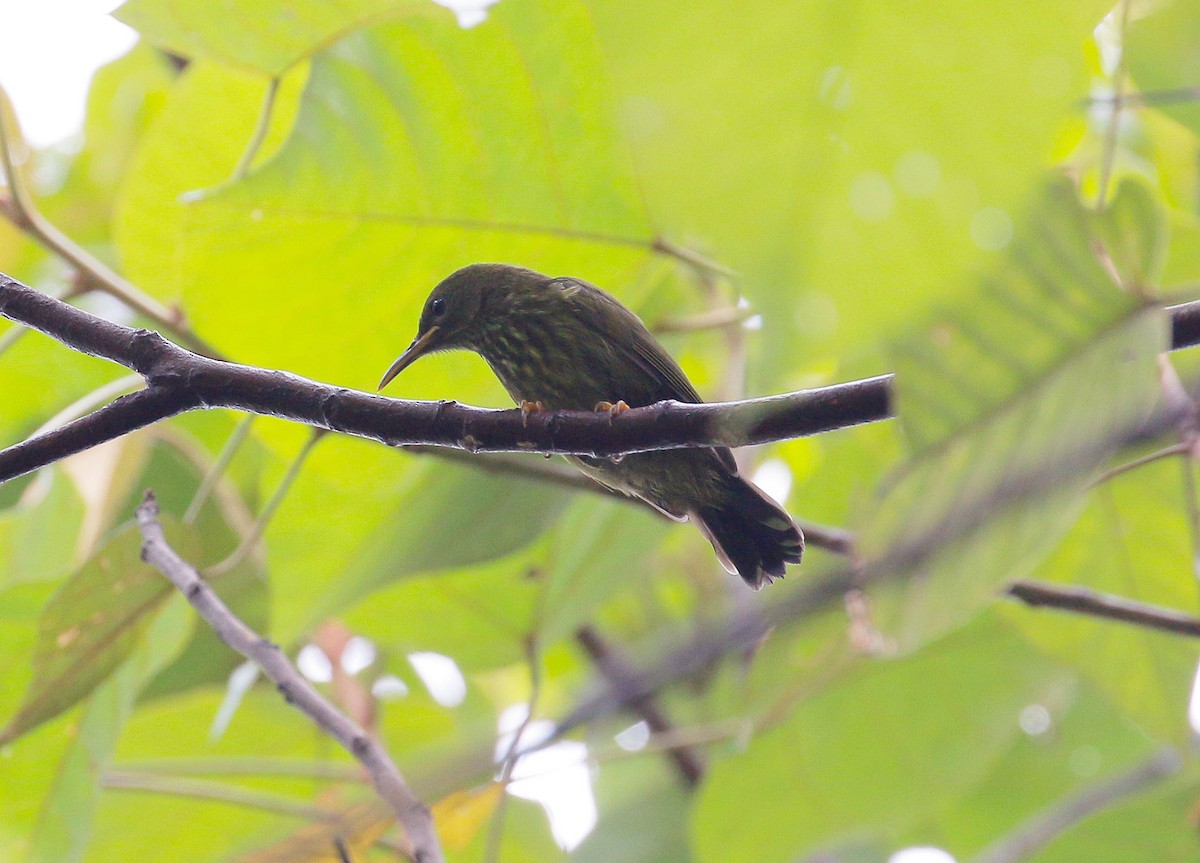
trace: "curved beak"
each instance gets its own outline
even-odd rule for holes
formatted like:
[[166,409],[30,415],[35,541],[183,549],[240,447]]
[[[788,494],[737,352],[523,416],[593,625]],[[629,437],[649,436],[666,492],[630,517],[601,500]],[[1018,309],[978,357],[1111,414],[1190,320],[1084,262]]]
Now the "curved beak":
[[434,324],[423,334],[418,335],[403,353],[388,369],[378,385],[377,390],[381,390],[402,371],[417,359],[429,351],[433,345],[436,336],[440,328]]

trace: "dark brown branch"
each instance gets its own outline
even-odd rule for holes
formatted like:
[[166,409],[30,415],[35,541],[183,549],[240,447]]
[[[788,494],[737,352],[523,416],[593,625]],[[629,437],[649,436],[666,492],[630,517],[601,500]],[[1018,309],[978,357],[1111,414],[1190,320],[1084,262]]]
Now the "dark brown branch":
[[1146,789],[1178,772],[1183,763],[1179,755],[1174,749],[1164,748],[1142,763],[1127,771],[1087,788],[1029,819],[1009,835],[1002,838],[975,857],[970,863],[1017,863],[1030,858],[1061,834],[1092,814]]
[[158,516],[158,506],[152,493],[147,492],[144,502],[137,508],[137,518],[143,537],[142,558],[161,571],[186,598],[225,643],[260,667],[289,703],[301,710],[359,761],[369,774],[378,794],[395,812],[409,839],[416,863],[440,863],[444,861],[429,808],[415,796],[382,746],[320,694],[291,664],[278,646],[259,636],[234,614],[200,577],[196,569],[176,554],[166,541]]
[[[486,410],[448,402],[400,401],[318,383],[290,374],[214,360],[190,352],[148,330],[136,330],[105,320],[47,296],[5,276],[0,276],[0,314],[49,335],[76,350],[116,362],[145,376],[150,389],[176,394],[178,411],[213,408],[230,408],[276,417],[395,445],[428,444],[478,451],[546,452],[603,456],[670,447],[757,444],[808,435],[889,416],[890,378],[884,377],[761,399],[696,405],[665,402],[612,416],[603,412],[546,412],[523,416],[519,410]],[[42,446],[40,463],[26,456],[15,460],[10,451],[0,452],[0,482],[86,448],[78,437],[57,451]],[[125,414],[111,406],[96,413],[117,413],[114,419],[93,420],[105,434],[88,442],[92,446],[119,435]]]
[[1200,619],[1172,609],[1137,602],[1121,597],[1102,594],[1087,588],[1051,584],[1029,580],[1013,583],[1007,590],[1008,595],[1032,607],[1050,608],[1127,623],[1133,625],[1200,639]]
[[[0,314],[42,332],[76,350],[116,362],[144,375],[150,388],[172,396],[155,395],[159,411],[228,408],[276,417],[394,445],[427,444],[473,451],[544,452],[606,456],[653,449],[713,445],[745,446],[795,438],[891,417],[892,379],[889,375],[778,396],[734,402],[691,405],[665,402],[612,416],[593,412],[545,412],[524,416],[517,410],[486,410],[448,402],[400,401],[318,383],[286,373],[214,360],[190,352],[149,331],[132,329],[96,317],[0,274]],[[58,447],[42,442],[32,452],[0,451],[0,482],[103,442],[145,424],[148,414],[115,404],[97,412],[90,441],[77,431],[60,435]],[[1200,343],[1200,302],[1171,307],[1175,349]]]
[[16,477],[146,426],[196,406],[184,403],[187,393],[151,387],[119,398],[106,407],[60,427],[19,443],[0,451],[0,482]]
[[[609,681],[615,692],[623,692],[635,677],[634,672],[612,646],[599,633],[594,627],[587,625],[576,631],[576,639],[587,653],[599,671]],[[705,766],[701,756],[689,746],[680,745],[669,748],[665,751],[685,784],[690,788],[695,788],[703,777]],[[643,720],[654,734],[659,735],[671,733],[674,727],[653,697],[643,695],[628,698],[626,702],[630,710]]]

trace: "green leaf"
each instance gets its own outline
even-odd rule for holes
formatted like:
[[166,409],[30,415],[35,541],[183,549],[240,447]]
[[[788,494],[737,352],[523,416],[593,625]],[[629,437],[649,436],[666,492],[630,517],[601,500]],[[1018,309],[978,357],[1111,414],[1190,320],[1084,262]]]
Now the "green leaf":
[[0,583],[11,584],[26,581],[55,581],[64,577],[71,571],[77,551],[76,541],[84,516],[82,500],[61,470],[40,471],[27,488],[16,506],[0,511]]
[[[128,656],[141,639],[151,616],[172,592],[169,581],[140,558],[141,537],[135,525],[128,525],[62,586],[48,602],[40,618],[38,640],[32,660],[33,678],[17,713],[0,732],[0,743],[7,743],[76,704],[112,673]],[[175,524],[164,523],[177,550],[186,557],[195,544],[190,534],[184,534]]]
[[[994,619],[986,619],[903,660],[877,661],[802,702],[785,722],[753,739],[743,753],[729,755],[711,764],[693,810],[691,824],[697,861],[772,863],[801,860],[833,845],[874,835],[892,835],[943,807],[980,780],[1020,734],[1018,719],[1021,707],[1048,697],[1067,676]],[[1005,668],[1005,674],[984,673],[989,668]]]
[[450,570],[501,557],[525,546],[553,522],[570,492],[544,485],[479,472],[468,467],[430,461],[411,476],[407,488],[396,497],[377,527],[356,549],[353,564],[326,588],[324,595],[309,612],[310,625],[346,607],[383,585],[421,572]]
[[549,643],[572,634],[578,626],[592,619],[606,600],[627,587],[631,581],[649,579],[653,570],[653,553],[673,526],[661,517],[619,501],[583,496],[574,503],[556,529],[548,558],[548,580],[539,613],[539,634]]
[[[1157,356],[1166,346],[1165,316],[1117,288],[1094,253],[1086,216],[1069,184],[1055,182],[1040,199],[1000,268],[983,280],[984,291],[933,322],[896,348],[898,417],[915,453],[889,483],[863,534],[862,550],[880,571],[907,582],[898,635],[906,646],[960,623],[991,600],[998,584],[1028,572],[1074,519],[1087,475],[1132,435],[1154,403],[1158,390]],[[1112,225],[1144,225],[1144,221],[1115,214],[1132,196],[1124,196],[1113,203]]]
[[340,0],[336,4],[314,0],[235,0],[223,4],[218,15],[212,5],[201,0],[127,0],[114,14],[120,20],[138,30],[144,38],[167,51],[190,58],[203,58],[256,70],[269,75],[278,75],[345,33],[381,19],[400,15],[433,14],[434,4],[420,0]]
[[146,628],[146,637],[113,675],[95,689],[82,716],[72,742],[61,761],[55,783],[43,806],[43,813],[28,856],[32,863],[73,863],[83,858],[91,837],[94,814],[100,795],[102,778],[111,760],[119,736],[141,690],[156,674],[176,657],[190,636],[193,614],[183,596],[175,596]]
[[640,181],[660,233],[689,242],[742,274],[738,287],[763,314],[763,331],[751,355],[756,391],[778,391],[799,383],[798,366],[872,352],[875,374],[888,369],[875,354],[880,336],[894,334],[906,308],[922,308],[934,297],[951,297],[982,256],[970,226],[986,207],[1016,212],[1040,184],[1050,144],[1089,87],[1083,46],[1111,0],[1017,5],[999,0],[958,5],[876,4],[850,9],[837,2],[794,4],[769,1],[694,4],[683,13],[675,4],[603,0],[589,4],[624,133],[637,161]]

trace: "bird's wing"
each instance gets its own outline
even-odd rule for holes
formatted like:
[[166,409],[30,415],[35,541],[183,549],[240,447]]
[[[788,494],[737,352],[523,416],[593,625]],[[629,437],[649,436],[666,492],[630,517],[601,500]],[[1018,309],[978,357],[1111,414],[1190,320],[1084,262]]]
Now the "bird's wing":
[[[566,298],[580,307],[585,313],[578,317],[611,345],[623,352],[654,381],[658,399],[698,404],[703,401],[676,361],[657,341],[637,316],[604,291],[582,280],[571,278],[552,279],[553,286],[562,291]],[[725,447],[714,447],[714,451],[727,469],[736,473],[737,467],[731,451]],[[586,312],[599,310],[600,314]]]
[[552,283],[573,304],[583,312],[577,317],[611,346],[619,350],[646,373],[653,382],[659,400],[670,399],[687,403],[702,403],[701,398],[676,362],[657,342],[638,317],[604,291],[582,280],[570,278],[557,278]]

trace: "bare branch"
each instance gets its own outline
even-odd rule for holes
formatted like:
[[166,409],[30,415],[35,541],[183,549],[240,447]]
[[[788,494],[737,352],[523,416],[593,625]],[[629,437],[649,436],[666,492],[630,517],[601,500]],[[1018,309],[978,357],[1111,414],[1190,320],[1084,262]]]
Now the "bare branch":
[[[634,677],[634,672],[608,641],[592,626],[587,625],[577,630],[576,639],[592,660],[601,674],[607,679],[615,691],[621,692]],[[695,788],[703,777],[705,768],[704,759],[692,748],[684,743],[665,750],[687,788]],[[672,735],[676,729],[653,697],[647,696],[628,698],[627,703],[631,711],[644,721],[654,735]]]
[[[519,410],[486,410],[448,402],[400,401],[318,383],[287,373],[228,363],[194,354],[150,331],[132,329],[95,316],[36,291],[8,277],[0,275],[0,314],[43,332],[74,349],[124,365],[144,376],[159,402],[157,419],[187,410],[229,408],[272,416],[395,445],[430,444],[479,451],[540,452],[602,456],[665,448],[767,443],[885,418],[889,415],[890,376],[771,397],[729,403],[683,404],[669,401],[628,411],[615,417],[605,412],[542,412],[524,416]],[[72,446],[39,449],[41,461],[25,455],[15,463],[9,451],[0,452],[0,482],[130,431],[139,425],[121,426],[129,410],[113,413],[119,402],[92,415],[104,433],[89,441],[71,437]],[[147,420],[135,414],[140,426]]]
[[1164,748],[1134,768],[1097,784],[1067,798],[1022,824],[1014,831],[987,848],[973,859],[970,863],[1018,863],[1031,857],[1041,850],[1055,838],[1092,814],[1158,783],[1177,772],[1183,764],[1175,749]]
[[412,845],[414,860],[418,863],[440,863],[444,861],[429,808],[415,796],[382,746],[336,708],[303,678],[278,647],[257,634],[235,615],[201,578],[195,568],[178,556],[166,541],[158,516],[158,505],[152,493],[148,492],[136,512],[143,539],[142,557],[162,572],[187,599],[225,643],[258,665],[287,701],[305,713],[358,760],[368,772],[379,795],[396,813]]
[[[132,329],[89,314],[0,274],[0,315],[43,332],[71,348],[118,363],[141,374],[149,384],[147,390],[122,399],[49,435],[0,451],[0,483],[174,414],[197,409],[228,408],[285,419],[397,446],[433,445],[479,452],[535,452],[607,456],[662,448],[759,444],[815,434],[891,417],[892,377],[888,375],[777,396],[725,403],[687,404],[668,402],[632,409],[614,417],[606,413],[559,411],[524,415],[518,410],[484,410],[448,401],[424,402],[394,400],[315,382],[288,373],[228,363],[194,354],[150,331]],[[1171,307],[1175,349],[1200,343],[1200,302]]]
[[1180,635],[1200,638],[1200,619],[1172,609],[1142,603],[1116,596],[1102,594],[1087,588],[1024,580],[1013,583],[1007,590],[1008,595],[1032,607],[1052,608],[1121,622]]

